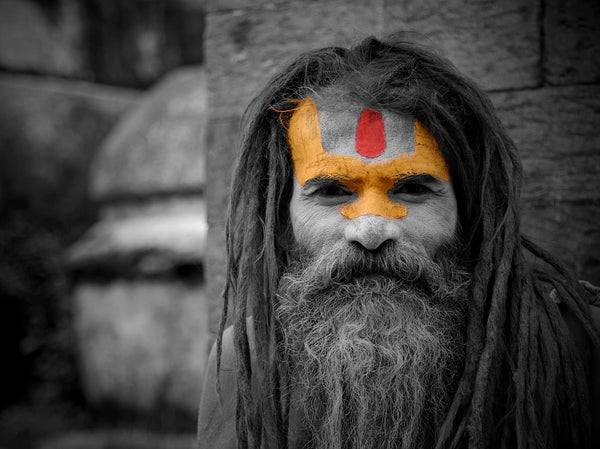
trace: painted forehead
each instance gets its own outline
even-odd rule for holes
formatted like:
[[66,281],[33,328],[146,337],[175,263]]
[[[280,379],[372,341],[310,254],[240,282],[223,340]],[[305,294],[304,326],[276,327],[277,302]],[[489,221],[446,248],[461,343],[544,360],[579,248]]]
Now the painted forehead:
[[289,121],[288,138],[298,181],[303,186],[307,180],[315,177],[362,178],[375,176],[380,177],[384,176],[390,179],[412,175],[427,174],[446,182],[449,182],[449,168],[438,149],[437,141],[427,128],[418,120],[405,116],[363,108],[359,105],[343,103],[331,106],[323,105],[319,110],[315,100],[310,97],[300,100]]
[[327,153],[360,158],[367,163],[378,162],[382,160],[394,158],[400,154],[413,153],[415,149],[414,133],[415,129],[414,119],[385,111],[381,111],[348,102],[334,103],[315,97],[314,103],[320,131],[322,147]]
[[302,187],[311,179],[332,178],[359,194],[357,200],[349,204],[342,205],[340,210],[343,216],[350,219],[369,214],[378,215],[390,218],[401,218],[407,215],[409,209],[403,204],[392,202],[388,194],[399,179],[409,176],[427,174],[445,182],[449,182],[449,169],[438,149],[436,140],[426,127],[417,120],[396,115],[385,115],[378,111],[353,106],[349,108],[331,110],[325,107],[318,111],[316,101],[308,97],[299,102],[289,122],[288,137],[297,180]]

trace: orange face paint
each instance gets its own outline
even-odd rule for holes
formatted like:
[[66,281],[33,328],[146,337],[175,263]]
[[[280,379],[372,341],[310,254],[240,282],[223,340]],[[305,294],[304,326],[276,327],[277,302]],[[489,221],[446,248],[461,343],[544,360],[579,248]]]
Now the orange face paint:
[[[361,122],[368,127],[374,127],[374,143],[370,145],[368,132],[357,131],[356,145],[357,157],[334,154],[324,151],[316,102],[310,97],[300,101],[289,122],[288,137],[297,179],[302,187],[308,180],[316,178],[332,178],[358,194],[357,200],[351,203],[342,205],[340,210],[343,216],[350,219],[367,214],[379,215],[391,219],[407,216],[408,208],[403,204],[390,201],[388,193],[402,177],[421,174],[427,174],[444,181],[449,182],[449,169],[440,152],[435,138],[419,120],[414,121],[414,152],[402,153],[392,158],[380,159],[371,163],[365,162],[360,156],[375,158],[383,153],[381,131],[384,122],[378,123],[377,112],[369,109],[363,111],[357,119],[357,127]],[[385,146],[385,133],[383,140]]]

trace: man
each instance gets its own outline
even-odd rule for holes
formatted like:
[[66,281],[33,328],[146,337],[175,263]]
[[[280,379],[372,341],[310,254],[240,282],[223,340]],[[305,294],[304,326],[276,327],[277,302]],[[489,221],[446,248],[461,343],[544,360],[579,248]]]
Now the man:
[[519,234],[521,170],[518,154],[484,94],[446,62],[419,47],[398,39],[383,43],[370,37],[353,49],[327,48],[306,54],[282,71],[252,103],[247,113],[243,145],[233,182],[228,227],[228,272],[222,330],[228,313],[227,298],[234,304],[234,327],[221,333],[210,358],[199,418],[200,448],[514,448],[591,447],[591,409],[598,392],[590,382],[599,340],[589,305],[594,297],[551,257]]

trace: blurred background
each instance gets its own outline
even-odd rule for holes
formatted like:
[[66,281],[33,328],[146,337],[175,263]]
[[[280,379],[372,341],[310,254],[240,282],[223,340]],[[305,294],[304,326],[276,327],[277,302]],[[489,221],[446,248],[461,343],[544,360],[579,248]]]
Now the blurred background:
[[0,0],[0,341],[2,360],[0,387],[0,448],[194,448],[195,413],[201,392],[205,363],[218,326],[224,271],[224,220],[241,113],[255,92],[296,53],[327,45],[349,45],[361,38],[404,29],[418,32],[420,41],[432,45],[488,91],[501,118],[521,151],[526,175],[522,201],[525,233],[560,257],[581,277],[600,285],[600,3],[594,0],[495,0],[376,0],[276,1],[252,0]]

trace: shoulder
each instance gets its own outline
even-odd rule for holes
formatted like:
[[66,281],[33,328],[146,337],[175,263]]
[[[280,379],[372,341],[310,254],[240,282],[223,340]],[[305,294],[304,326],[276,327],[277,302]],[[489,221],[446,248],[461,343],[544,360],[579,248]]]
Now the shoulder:
[[[591,341],[578,320],[576,323],[573,317],[568,314],[565,316],[563,315],[578,348],[588,348],[588,360],[589,374],[590,402],[592,423],[600,422],[600,347]],[[589,315],[592,325],[595,329],[597,335],[600,335],[600,288],[595,286],[588,282],[584,281],[579,282],[591,296],[593,298],[589,306]],[[600,427],[593,425],[594,441],[600,440]]]
[[229,327],[223,334],[221,364],[219,375],[220,387],[220,396],[217,390],[217,351],[216,342],[213,346],[209,357],[199,409],[198,424],[198,440],[200,449],[236,449],[236,433],[235,426],[236,404],[235,353],[233,339],[233,328]]
[[[571,310],[562,307],[559,301],[559,307],[564,321],[568,328],[576,348],[580,350],[581,355],[586,363],[587,368],[591,370],[591,380],[598,379],[600,382],[600,347],[594,344],[590,334],[584,329],[584,325]],[[588,305],[590,323],[595,329],[600,336],[600,305],[593,302]]]
[[[595,423],[600,423],[600,347],[592,345],[591,378],[590,388],[591,394],[592,422]],[[592,305],[590,306],[591,312],[591,318],[599,334],[600,332],[600,306]],[[598,426],[594,426],[593,430],[595,433],[594,437],[596,441],[600,440],[600,430]]]

